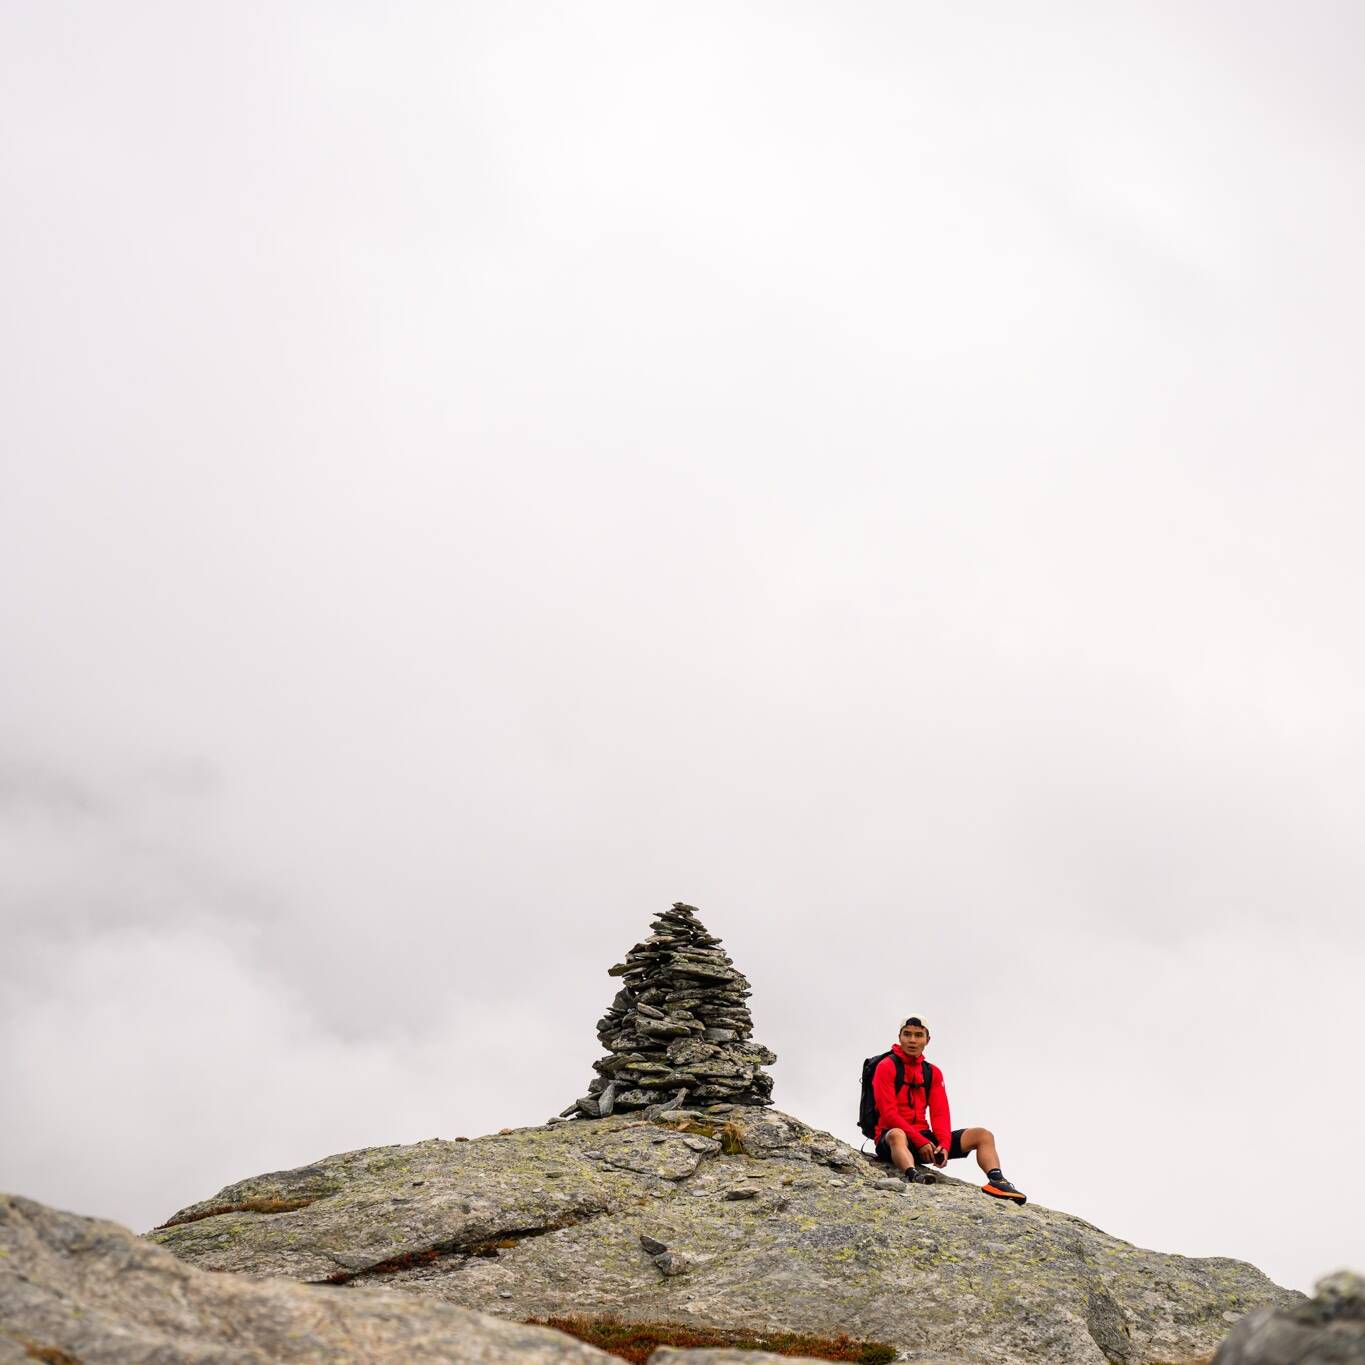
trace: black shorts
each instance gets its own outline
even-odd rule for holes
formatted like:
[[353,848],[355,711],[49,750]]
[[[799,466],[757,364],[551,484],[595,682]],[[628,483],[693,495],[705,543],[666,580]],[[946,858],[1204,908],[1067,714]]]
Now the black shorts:
[[[962,1150],[961,1139],[965,1129],[952,1130],[948,1156],[949,1160],[962,1158],[967,1154]],[[876,1142],[875,1153],[879,1160],[888,1164],[893,1164],[890,1150],[884,1137]],[[922,1165],[927,1164],[919,1161],[916,1156],[916,1165]],[[912,1145],[912,1155],[914,1150]],[[932,1135],[928,1135],[932,1139]]]

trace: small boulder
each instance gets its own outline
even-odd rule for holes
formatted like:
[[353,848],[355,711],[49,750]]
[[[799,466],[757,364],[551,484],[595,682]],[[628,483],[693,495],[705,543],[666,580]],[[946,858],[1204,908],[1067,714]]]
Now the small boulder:
[[1221,1345],[1213,1359],[1213,1365],[1336,1365],[1361,1365],[1365,1360],[1365,1277],[1344,1270],[1316,1283],[1314,1297],[1284,1308],[1260,1307],[1241,1319]]

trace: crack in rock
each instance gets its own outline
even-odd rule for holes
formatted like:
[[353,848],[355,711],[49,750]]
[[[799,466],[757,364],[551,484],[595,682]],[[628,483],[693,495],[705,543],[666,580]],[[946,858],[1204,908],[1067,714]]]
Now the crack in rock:
[[256,1197],[237,1202],[214,1205],[191,1213],[179,1214],[153,1230],[160,1231],[226,1214],[241,1213],[275,1214],[296,1211],[310,1206],[323,1195],[290,1199]]
[[542,1236],[584,1223],[609,1214],[611,1210],[569,1212],[543,1225],[507,1229],[475,1239],[466,1238],[452,1239],[395,1255],[373,1263],[343,1268],[319,1281],[310,1281],[316,1284],[347,1285],[358,1279],[392,1274],[448,1259],[492,1258],[526,1240]]

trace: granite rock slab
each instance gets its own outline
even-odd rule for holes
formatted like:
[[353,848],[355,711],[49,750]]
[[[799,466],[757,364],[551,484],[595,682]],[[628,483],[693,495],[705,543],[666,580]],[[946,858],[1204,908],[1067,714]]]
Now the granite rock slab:
[[[751,1332],[783,1331],[884,1342],[913,1358],[942,1358],[968,1365],[1151,1365],[1208,1357],[1238,1318],[1254,1310],[1288,1308],[1303,1299],[1244,1262],[1221,1258],[1189,1258],[1139,1249],[1043,1202],[1043,1191],[1022,1209],[986,1198],[977,1186],[942,1176],[936,1185],[877,1188],[888,1172],[834,1137],[770,1107],[734,1107],[725,1116],[672,1124],[631,1114],[524,1129],[463,1142],[439,1141],[355,1152],[234,1185],[178,1214],[150,1238],[198,1268],[336,1282],[343,1291],[369,1285],[520,1321],[575,1313]],[[664,1276],[647,1249],[657,1243],[683,1258],[685,1273]],[[727,1121],[742,1150],[727,1154],[714,1130]]]
[[376,1289],[343,1291],[280,1279],[264,1280],[202,1271],[113,1223],[60,1212],[30,1200],[0,1194],[0,1365],[149,1365],[468,1365],[499,1365],[510,1360],[538,1365],[608,1365],[612,1358],[558,1332],[490,1317],[448,1302]]

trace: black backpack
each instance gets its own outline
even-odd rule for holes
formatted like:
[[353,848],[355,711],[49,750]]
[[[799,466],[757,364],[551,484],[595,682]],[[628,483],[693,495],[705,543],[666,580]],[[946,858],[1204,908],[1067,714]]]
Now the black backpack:
[[[888,1051],[864,1060],[862,1066],[859,1128],[867,1138],[875,1138],[880,1118],[872,1086],[872,1078],[878,1064],[887,1057],[891,1057],[895,1068],[897,1093],[907,1088],[904,1063],[901,1057],[894,1052]],[[929,1092],[937,1071],[927,1060],[921,1059],[925,1097],[925,1115],[928,1122],[928,1110]]]

